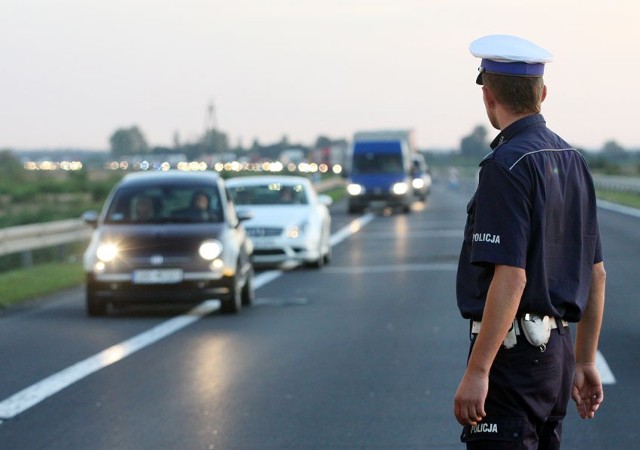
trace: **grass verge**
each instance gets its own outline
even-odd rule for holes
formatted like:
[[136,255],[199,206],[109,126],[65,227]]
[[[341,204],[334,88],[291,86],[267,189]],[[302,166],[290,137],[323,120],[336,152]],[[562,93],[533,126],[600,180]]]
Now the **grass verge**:
[[81,262],[72,263],[49,263],[35,266],[30,268],[9,271],[0,274],[0,309],[28,300],[47,295],[82,284],[84,280],[84,274]]
[[640,196],[636,193],[631,192],[613,191],[597,189],[596,194],[599,199],[600,199],[626,206],[640,209]]

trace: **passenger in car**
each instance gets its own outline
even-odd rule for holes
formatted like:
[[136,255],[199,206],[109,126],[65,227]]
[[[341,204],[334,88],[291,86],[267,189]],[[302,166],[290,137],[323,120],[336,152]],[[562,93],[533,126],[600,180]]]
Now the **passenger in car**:
[[146,221],[154,218],[154,203],[152,198],[148,196],[141,196],[136,198],[133,219],[137,221]]
[[212,211],[210,199],[206,192],[202,191],[196,191],[193,195],[190,204],[188,215],[193,219],[199,221],[218,221],[219,218],[215,211]]

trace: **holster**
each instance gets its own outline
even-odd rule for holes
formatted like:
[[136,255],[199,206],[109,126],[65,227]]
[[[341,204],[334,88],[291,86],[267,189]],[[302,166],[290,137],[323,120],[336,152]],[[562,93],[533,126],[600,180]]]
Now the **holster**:
[[551,317],[528,313],[523,315],[520,319],[520,324],[523,332],[528,342],[532,345],[540,348],[544,351],[549,340],[552,328]]

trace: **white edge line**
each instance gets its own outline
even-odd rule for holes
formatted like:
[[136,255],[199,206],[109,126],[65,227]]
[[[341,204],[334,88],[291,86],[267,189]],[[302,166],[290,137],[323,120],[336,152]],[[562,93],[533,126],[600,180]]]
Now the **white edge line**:
[[596,367],[597,367],[601,377],[602,384],[615,384],[616,380],[604,357],[602,353],[598,349],[596,357]]
[[597,205],[602,208],[608,210],[628,215],[633,217],[640,218],[640,209],[633,208],[602,200],[598,199],[597,201]]
[[[188,326],[220,308],[220,300],[207,300],[194,308],[187,313],[168,320],[152,328],[118,344],[114,345],[86,359],[72,365],[22,390],[0,402],[0,425],[5,420],[10,419],[32,407],[76,382],[108,366],[113,364],[138,351]],[[358,231],[376,217],[372,214],[368,214],[353,221],[347,226],[330,237],[330,245],[334,246]],[[284,272],[277,270],[260,273],[254,278],[254,289],[262,287],[281,276]]]
[[11,418],[33,406],[83,378],[95,372],[119,361],[135,352],[160,340],[199,320],[203,317],[219,309],[221,303],[217,300],[209,300],[200,304],[187,313],[166,321],[154,327],[149,330],[104,350],[99,353],[58,372],[40,381],[0,402],[0,418],[5,419]]

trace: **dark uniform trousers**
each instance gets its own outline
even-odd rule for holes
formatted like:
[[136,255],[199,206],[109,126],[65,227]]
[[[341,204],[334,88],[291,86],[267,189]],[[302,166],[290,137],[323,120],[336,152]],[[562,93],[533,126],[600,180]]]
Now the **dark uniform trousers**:
[[467,442],[467,450],[500,450],[504,449],[523,450],[550,450],[559,449],[562,430],[562,421],[565,416],[571,392],[575,365],[573,342],[569,326],[552,330],[551,336],[544,352],[530,344],[522,334],[517,337],[517,344],[509,349],[501,347],[490,370],[488,395],[485,404],[486,417],[476,426],[465,426],[461,438],[462,442]]

